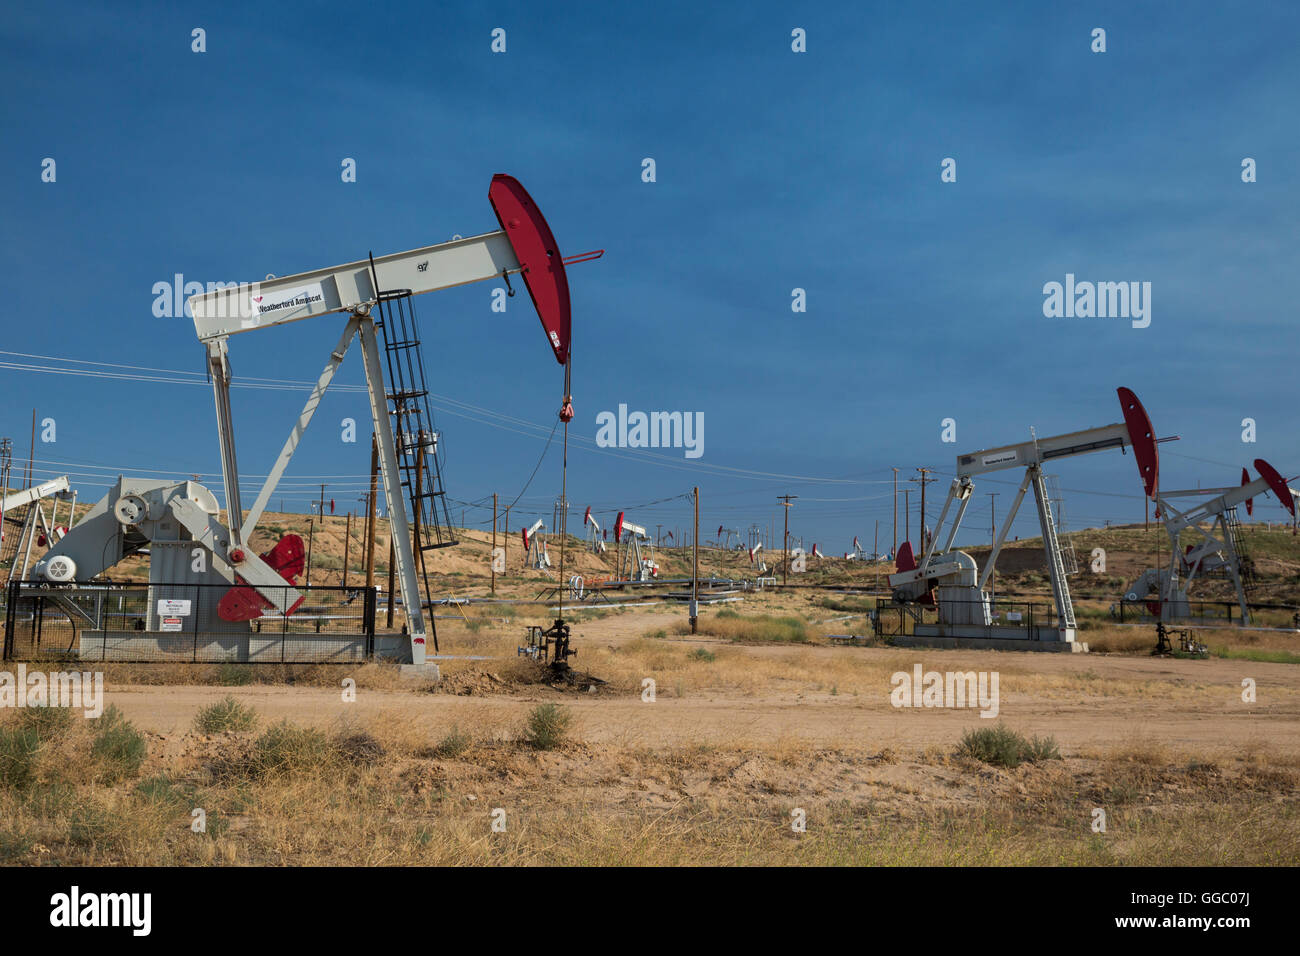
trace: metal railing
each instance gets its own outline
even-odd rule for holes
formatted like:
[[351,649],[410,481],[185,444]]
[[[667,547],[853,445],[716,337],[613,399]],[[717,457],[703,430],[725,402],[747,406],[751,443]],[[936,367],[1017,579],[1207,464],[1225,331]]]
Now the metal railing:
[[4,660],[65,660],[133,662],[212,662],[269,663],[346,662],[368,658],[374,655],[376,589],[314,586],[297,586],[303,602],[287,616],[269,606],[250,621],[227,621],[217,608],[232,586],[225,584],[94,583],[74,586],[43,581],[15,581],[8,587],[4,621]]

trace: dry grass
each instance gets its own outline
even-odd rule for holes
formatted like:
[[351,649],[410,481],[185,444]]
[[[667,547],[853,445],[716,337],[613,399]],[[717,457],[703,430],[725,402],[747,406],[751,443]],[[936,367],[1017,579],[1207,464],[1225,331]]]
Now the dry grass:
[[[43,731],[27,783],[0,783],[0,861],[13,863],[260,864],[996,864],[1271,865],[1300,863],[1299,756],[1274,750],[1265,739],[1239,751],[1205,752],[1142,736],[1140,725],[1124,747],[1066,751],[1063,759],[1002,769],[959,755],[960,734],[912,753],[889,738],[866,740],[828,728],[764,731],[739,712],[732,725],[670,737],[638,727],[610,730],[601,696],[635,697],[645,676],[655,678],[660,698],[762,698],[778,709],[820,694],[834,709],[884,707],[893,674],[919,662],[943,670],[944,652],[819,646],[814,622],[831,614],[816,592],[752,595],[736,617],[710,610],[696,639],[677,633],[684,607],[575,615],[579,666],[610,683],[580,703],[539,680],[537,665],[514,656],[526,624],[551,621],[544,608],[466,607],[469,620],[438,620],[444,650],[494,661],[447,661],[437,694],[497,695],[489,701],[433,700],[461,721],[438,725],[376,708],[362,723],[315,721],[311,728],[264,719],[250,729],[224,728],[216,734],[189,733],[190,712],[165,735],[152,735],[138,774],[105,774],[89,720]],[[1023,697],[1106,707],[1111,699],[1162,705],[1235,700],[1241,688],[1197,678],[1197,662],[1161,662],[1161,669],[1099,657],[1044,664],[1028,654],[996,657],[1004,702]],[[388,664],[341,667],[255,667],[237,671],[202,665],[108,665],[108,684],[299,684],[336,688],[345,675],[367,689],[426,695],[431,688],[406,681]],[[573,701],[565,746],[544,750],[525,740],[527,713],[537,702]],[[1113,638],[1115,652],[1146,655],[1155,641],[1151,630],[1101,626],[1084,632],[1093,646]],[[799,620],[810,643],[754,637],[782,617]],[[1293,708],[1300,693],[1281,679],[1268,688],[1270,707]],[[1232,647],[1276,650],[1274,635],[1227,634]],[[1108,833],[1091,833],[1092,809],[1107,811]],[[808,832],[792,833],[790,812],[807,810]],[[18,729],[12,714],[0,721],[0,764],[7,732]],[[207,832],[190,830],[194,808],[206,811]],[[490,830],[495,807],[506,811],[505,833]],[[203,702],[218,700],[226,691],[207,691]],[[231,691],[245,703],[259,695]]]
[[[24,788],[0,787],[0,856],[4,861],[70,864],[487,864],[638,865],[717,864],[990,865],[1012,864],[1251,865],[1294,864],[1300,857],[1296,767],[1273,759],[1265,747],[1247,756],[1188,759],[1148,746],[999,771],[957,756],[957,743],[928,757],[902,757],[890,750],[816,748],[791,738],[758,745],[590,748],[577,739],[562,751],[542,751],[493,731],[458,734],[452,747],[391,718],[364,727],[342,725],[325,731],[278,724],[258,733],[192,738],[182,756],[164,757],[156,740],[142,776],[109,784],[95,773],[88,752],[91,729],[74,724],[59,733],[36,780]],[[1107,809],[1108,833],[1091,833],[1092,808]],[[807,813],[807,833],[794,833],[790,825],[795,807]],[[193,808],[205,809],[207,832],[192,832]],[[505,810],[506,832],[492,832],[493,810]]]

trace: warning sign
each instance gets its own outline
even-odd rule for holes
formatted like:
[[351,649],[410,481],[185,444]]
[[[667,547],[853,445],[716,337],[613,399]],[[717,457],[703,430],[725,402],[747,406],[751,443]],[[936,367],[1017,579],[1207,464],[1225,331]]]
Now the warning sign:
[[160,599],[157,603],[157,614],[161,617],[182,617],[191,615],[191,599]]
[[160,631],[181,631],[183,620],[179,617],[167,617],[161,619],[160,626]]

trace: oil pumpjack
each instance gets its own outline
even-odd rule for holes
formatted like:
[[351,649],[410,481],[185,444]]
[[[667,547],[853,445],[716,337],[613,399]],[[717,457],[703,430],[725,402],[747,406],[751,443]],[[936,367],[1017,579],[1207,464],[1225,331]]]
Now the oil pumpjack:
[[[376,651],[417,666],[426,665],[426,639],[436,637],[426,616],[416,566],[426,550],[453,544],[437,466],[436,445],[412,300],[418,294],[494,279],[510,284],[511,275],[522,276],[557,362],[564,368],[564,387],[559,416],[567,425],[573,415],[570,391],[571,308],[566,265],[599,257],[602,250],[563,259],[550,229],[528,192],[511,175],[494,175],[487,194],[500,229],[483,234],[265,281],[221,288],[188,299],[213,386],[228,526],[221,522],[216,495],[195,481],[173,482],[120,478],[107,495],[47,553],[35,570],[40,577],[74,586],[91,581],[127,556],[150,549],[151,610],[170,588],[199,583],[229,585],[216,607],[201,606],[194,639],[219,644],[250,631],[250,621],[268,611],[290,615],[305,599],[295,582],[302,569],[302,541],[289,534],[261,556],[248,546],[258,523],[352,341],[359,338],[405,622],[405,637],[376,640]],[[230,399],[233,374],[227,345],[231,337],[337,313],[347,316],[340,336],[251,508],[243,508]],[[152,609],[146,627],[133,639],[166,642]]]
[[584,526],[587,530],[587,542],[588,548],[593,554],[606,554],[606,544],[602,536],[602,529],[596,518],[592,514],[590,505],[586,510],[584,516]]
[[[931,624],[914,617],[913,635],[898,642],[945,645],[962,639],[986,642],[983,646],[1049,650],[1086,650],[1086,645],[1075,645],[1076,621],[1067,579],[1067,569],[1043,469],[1046,462],[1113,448],[1132,449],[1148,499],[1155,497],[1159,476],[1158,442],[1175,439],[1157,439],[1144,408],[1131,390],[1120,387],[1117,392],[1125,421],[1096,428],[959,455],[954,480],[927,548],[918,562],[908,541],[899,547],[896,572],[889,577],[896,605],[936,605],[938,620]],[[1054,625],[1028,623],[1018,626],[996,622],[986,586],[1024,497],[1032,489],[1039,520],[1056,611]],[[973,492],[975,475],[1024,467],[1024,476],[981,574],[973,556],[952,546]],[[936,547],[953,503],[957,511],[942,547]]]
[[[1270,491],[1294,519],[1296,512],[1295,497],[1283,476],[1263,458],[1253,461],[1259,477],[1252,480],[1246,467],[1242,469],[1241,486],[1163,491],[1156,493],[1157,511],[1168,535],[1171,556],[1167,567],[1147,570],[1124,591],[1125,603],[1144,602],[1148,611],[1161,623],[1195,623],[1188,592],[1197,581],[1215,573],[1230,580],[1244,627],[1252,624],[1248,599],[1254,583],[1253,563],[1248,556],[1236,509],[1244,504],[1248,515],[1253,513],[1253,498]],[[1182,503],[1187,498],[1202,499],[1189,505]],[[1190,543],[1184,542],[1184,535],[1198,539]]]
[[621,579],[640,583],[650,581],[658,575],[659,567],[650,552],[650,537],[647,529],[626,519],[623,511],[617,514],[614,531],[616,543],[622,541],[624,544],[619,561],[619,575]]

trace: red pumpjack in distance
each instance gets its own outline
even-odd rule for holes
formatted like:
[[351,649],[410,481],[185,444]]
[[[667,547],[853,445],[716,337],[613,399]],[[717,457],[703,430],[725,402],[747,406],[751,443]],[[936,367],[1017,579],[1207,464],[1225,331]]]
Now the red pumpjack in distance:
[[[896,572],[900,573],[915,570],[918,566],[910,541],[905,541],[898,549],[896,556]],[[932,587],[926,594],[917,599],[916,603],[931,605],[935,603],[934,590]]]
[[[241,583],[230,589],[218,602],[218,616],[223,620],[235,622],[252,620],[262,616],[264,610],[274,607],[259,592],[238,578]],[[305,560],[305,551],[301,537],[295,534],[287,534],[271,550],[260,557],[286,580],[286,584],[295,585],[294,579],[304,572]],[[305,599],[305,594],[285,612],[286,616],[296,611]]]

